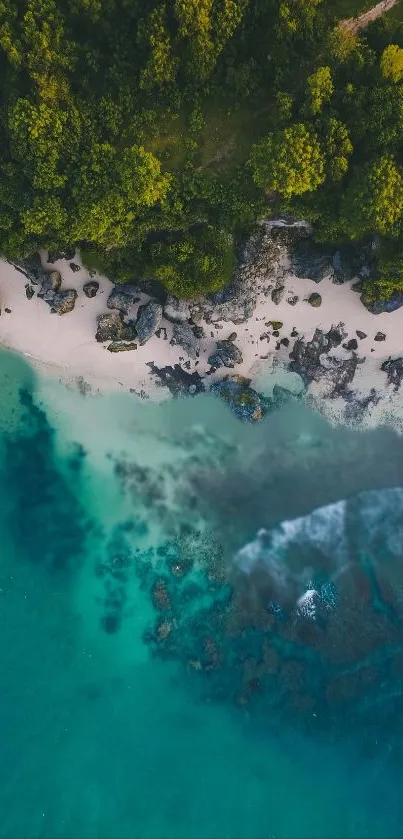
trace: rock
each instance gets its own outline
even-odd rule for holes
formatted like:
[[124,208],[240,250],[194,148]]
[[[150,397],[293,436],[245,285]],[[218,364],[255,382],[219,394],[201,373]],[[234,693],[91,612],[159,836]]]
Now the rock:
[[32,285],[42,285],[47,273],[42,267],[39,257],[39,255],[34,255],[25,259],[15,262],[11,260],[6,260],[11,264],[21,273],[25,276]]
[[8,314],[12,313],[12,310],[10,308],[6,307],[5,307],[4,311],[6,311],[4,312]]
[[297,277],[310,279],[316,282],[322,281],[325,277],[334,276],[333,255],[309,238],[305,237],[298,240],[295,243],[290,249],[290,261],[292,269]]
[[363,289],[364,284],[362,280],[358,280],[358,281],[352,284],[351,289],[353,291],[361,294]]
[[359,269],[359,264],[357,260],[357,254],[355,248],[351,246],[347,246],[335,252],[332,262],[334,271],[334,277],[333,282],[340,284],[350,281],[357,273]]
[[365,295],[361,295],[361,301],[366,308],[373,314],[380,314],[384,312],[391,313],[403,306],[403,291],[396,291],[386,300],[379,300],[375,302],[366,302]]
[[181,300],[173,296],[169,296],[165,304],[163,311],[164,316],[169,320],[175,323],[183,323],[187,321],[191,318],[190,308],[188,302],[184,300]]
[[138,295],[139,291],[138,287],[133,283],[126,283],[114,287],[107,301],[108,308],[113,309],[117,309],[125,314],[127,314],[132,305],[140,299]]
[[289,305],[294,306],[298,303],[299,299],[298,295],[294,295],[288,298],[287,297],[287,302]]
[[396,392],[400,389],[403,378],[403,358],[400,357],[393,359],[389,356],[388,360],[384,361],[381,366],[381,370],[387,372],[387,383],[394,385],[394,391]]
[[269,325],[271,325],[274,331],[276,331],[280,330],[283,326],[283,322],[279,321],[271,321],[270,320]]
[[74,289],[68,289],[64,290],[61,290],[57,292],[49,292],[42,298],[49,304],[52,313],[56,313],[62,315],[70,312],[74,309],[77,296],[77,291]]
[[[313,381],[328,380],[330,395],[345,394],[354,377],[358,365],[363,363],[365,359],[361,359],[354,353],[351,358],[342,359],[331,354],[331,350],[339,345],[340,331],[334,328],[326,334],[317,328],[311,341],[305,342],[301,337],[296,341],[290,356],[290,371],[298,373],[305,385]],[[341,341],[348,336],[344,331],[341,336]]]
[[223,340],[217,342],[215,351],[208,357],[208,363],[215,368],[225,367],[232,368],[237,364],[241,364],[243,361],[242,353],[233,343],[228,340]]
[[107,348],[110,352],[114,353],[128,351],[137,350],[137,344],[133,342],[129,343],[125,342],[115,341],[109,344]]
[[316,293],[312,293],[308,298],[308,302],[311,306],[316,307],[320,307],[322,303],[322,298],[320,294]]
[[374,338],[374,341],[381,342],[385,341],[386,339],[386,334],[378,331]]
[[94,298],[96,295],[99,289],[99,283],[96,281],[92,280],[92,281],[87,282],[83,287],[84,294],[89,298]]
[[136,323],[137,335],[141,344],[146,343],[154,334],[161,324],[163,312],[161,304],[151,300],[139,309],[138,318]]
[[227,340],[231,342],[235,341],[237,337],[237,333],[236,332],[232,332],[229,336]]
[[263,404],[259,394],[250,387],[250,380],[238,375],[231,375],[218,382],[213,383],[211,387],[211,393],[218,396],[224,400],[228,406],[238,419],[245,422],[256,422],[262,420],[264,415]]
[[360,330],[356,330],[356,334],[361,341],[367,337],[367,334]]
[[166,386],[173,396],[194,396],[205,391],[203,381],[198,372],[190,373],[185,370],[178,364],[171,366],[167,366],[163,368],[159,368],[151,361],[148,366],[153,374],[158,377],[161,386]]
[[80,265],[76,264],[78,263],[70,262],[70,267],[71,269],[74,273],[80,271],[81,269]]
[[61,275],[59,271],[55,270],[45,274],[42,282],[40,291],[38,293],[38,297],[46,299],[46,295],[50,292],[53,293],[59,291],[61,284]]
[[34,289],[31,285],[27,284],[25,287],[26,297],[29,299],[27,300],[31,300],[35,293]]
[[280,285],[275,288],[271,293],[271,298],[272,302],[276,305],[278,305],[282,302],[285,292],[285,287]]
[[288,347],[290,342],[288,338],[284,337],[285,338],[282,338],[280,342],[282,346]]
[[134,324],[125,324],[122,315],[117,313],[112,313],[110,314],[101,314],[97,320],[98,326],[96,334],[96,340],[99,342],[113,341],[111,342],[124,341],[133,341],[138,336]]
[[175,323],[173,326],[173,333],[171,342],[171,345],[177,345],[181,346],[189,357],[193,359],[197,357],[196,354],[199,347],[199,340],[196,338],[192,328],[188,323]]
[[48,251],[48,263],[52,263],[60,259],[71,260],[74,258],[76,252],[74,247],[68,247],[64,250],[58,251]]
[[357,340],[355,338],[351,339],[347,342],[343,344],[343,348],[349,351],[354,351],[358,349],[358,344]]

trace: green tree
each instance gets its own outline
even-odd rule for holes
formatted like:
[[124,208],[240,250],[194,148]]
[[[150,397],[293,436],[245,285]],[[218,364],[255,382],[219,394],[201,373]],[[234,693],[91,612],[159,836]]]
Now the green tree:
[[398,224],[403,214],[403,175],[393,156],[389,155],[384,155],[372,164],[356,169],[352,180],[345,195],[342,205],[342,216],[344,220],[346,232],[353,238],[358,239],[371,232],[376,231],[384,235],[395,236],[399,234],[400,230]]
[[334,87],[332,79],[331,71],[329,66],[321,66],[313,74],[309,76],[307,81],[308,87],[308,96],[309,108],[312,114],[316,115],[322,111],[323,107],[330,99],[334,91]]
[[382,76],[386,79],[390,79],[394,82],[399,82],[403,77],[403,49],[397,45],[391,44],[384,49],[381,58],[381,68]]
[[325,178],[325,160],[323,150],[315,131],[303,124],[297,123],[276,134],[272,133],[253,148],[249,163],[255,183],[267,191],[276,191],[286,198],[290,198],[318,188],[323,182]]
[[347,172],[349,165],[349,160],[353,152],[353,146],[349,134],[347,126],[339,120],[335,118],[330,118],[326,125],[324,136],[324,148],[327,160],[327,171],[332,181],[339,181]]

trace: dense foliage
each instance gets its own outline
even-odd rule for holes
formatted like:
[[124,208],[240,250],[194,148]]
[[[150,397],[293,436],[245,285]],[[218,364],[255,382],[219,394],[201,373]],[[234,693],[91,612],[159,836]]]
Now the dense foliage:
[[286,210],[311,219],[319,240],[356,241],[373,234],[380,234],[379,288],[402,285],[403,248],[398,248],[403,235],[403,28],[401,10],[387,15],[358,36],[338,25],[339,19],[369,7],[363,0],[123,0],[0,0],[0,251],[9,258],[27,255],[41,247],[54,249],[79,244],[88,263],[100,266],[115,279],[155,279],[182,296],[217,289],[229,279],[236,239],[264,213]]

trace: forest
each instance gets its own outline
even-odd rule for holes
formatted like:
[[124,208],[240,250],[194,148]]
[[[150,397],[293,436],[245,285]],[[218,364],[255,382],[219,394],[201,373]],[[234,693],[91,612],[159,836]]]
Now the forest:
[[400,4],[358,34],[339,22],[374,5],[361,0],[0,0],[0,254],[15,260],[43,248],[55,250],[78,245],[85,264],[103,271],[115,282],[146,279],[162,283],[169,292],[185,297],[220,290],[231,276],[237,245],[261,218],[282,212],[311,221],[317,241],[339,243],[374,241],[378,265],[368,294],[386,296],[403,286],[403,12]]

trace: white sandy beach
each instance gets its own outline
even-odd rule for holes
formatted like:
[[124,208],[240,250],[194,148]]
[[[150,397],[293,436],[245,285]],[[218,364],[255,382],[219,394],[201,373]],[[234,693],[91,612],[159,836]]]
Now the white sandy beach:
[[[357,338],[359,357],[366,361],[358,368],[353,387],[364,397],[373,388],[382,391],[382,404],[368,411],[372,418],[371,424],[381,422],[391,413],[403,416],[403,402],[391,387],[386,388],[386,374],[379,369],[382,361],[390,356],[397,358],[403,352],[403,309],[375,316],[367,311],[351,288],[352,282],[338,285],[326,280],[318,284],[310,280],[297,278],[289,270],[285,275],[285,296],[278,306],[263,289],[253,314],[246,322],[237,325],[223,321],[204,325],[206,338],[200,340],[200,359],[189,359],[181,346],[171,346],[172,324],[165,319],[160,339],[155,335],[144,345],[131,352],[110,353],[105,346],[95,341],[97,315],[112,311],[107,308],[107,299],[113,287],[107,278],[94,275],[100,286],[98,294],[91,300],[84,295],[83,286],[90,278],[86,268],[74,272],[67,261],[61,260],[45,267],[61,271],[63,288],[76,288],[78,296],[74,310],[64,315],[51,314],[49,306],[36,296],[28,301],[25,291],[26,277],[3,259],[0,263],[0,344],[26,356],[32,363],[70,385],[89,385],[92,392],[131,390],[146,397],[161,400],[170,396],[167,388],[159,386],[147,365],[150,361],[159,367],[176,364],[185,365],[189,372],[198,371],[202,376],[209,370],[208,357],[214,349],[216,341],[228,338],[231,333],[236,332],[235,344],[242,352],[243,362],[233,370],[219,369],[206,380],[212,381],[232,372],[247,376],[257,388],[269,394],[274,382],[286,376],[289,387],[296,378],[284,370],[296,338],[292,333],[309,340],[317,327],[325,331],[342,323],[349,339]],[[326,385],[310,387],[311,399],[316,402],[326,396]],[[316,309],[306,301],[311,292],[320,292],[323,304]],[[269,320],[282,322],[279,339],[273,336]],[[342,407],[337,400],[333,400],[328,412],[336,418]],[[333,356],[350,358],[352,353],[340,347],[332,351]],[[292,307],[286,300],[292,295],[298,295],[299,302]],[[386,339],[381,342],[373,341],[379,331],[385,333]],[[289,338],[289,346],[277,345],[281,338]],[[367,334],[362,341],[356,337],[357,329]],[[135,315],[139,302],[128,315]],[[294,381],[294,389],[301,390],[300,384]],[[81,265],[78,253],[73,260]],[[142,303],[149,298],[142,294]],[[274,275],[271,288],[277,280]]]

